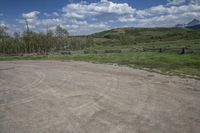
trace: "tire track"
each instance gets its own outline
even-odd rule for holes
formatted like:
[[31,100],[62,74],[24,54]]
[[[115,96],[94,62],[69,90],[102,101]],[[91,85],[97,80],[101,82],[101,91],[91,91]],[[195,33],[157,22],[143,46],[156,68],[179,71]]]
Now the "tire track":
[[[33,89],[40,85],[43,81],[45,78],[45,74],[40,71],[35,71],[37,72],[33,72],[40,78],[35,78],[37,79],[32,82],[27,84],[20,88],[17,88],[18,93],[19,92],[29,91],[33,91],[35,90],[30,90],[28,89]],[[30,102],[36,97],[44,95],[42,94],[37,94],[37,96],[32,96],[28,98],[16,100],[17,101],[11,101],[13,102],[1,104],[0,105],[1,106],[8,106],[9,103],[9,107],[10,106],[12,106],[16,104],[21,104],[29,102]],[[3,93],[5,93],[11,91],[9,90],[5,90],[7,91]],[[27,72],[31,72],[30,71],[26,71]],[[25,71],[23,70],[24,73]]]

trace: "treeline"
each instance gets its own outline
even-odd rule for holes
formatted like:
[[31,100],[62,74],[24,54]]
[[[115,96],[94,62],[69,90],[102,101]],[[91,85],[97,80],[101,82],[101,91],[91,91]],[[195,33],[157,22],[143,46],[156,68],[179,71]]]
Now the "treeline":
[[92,46],[94,40],[90,37],[69,37],[69,34],[67,30],[58,26],[54,32],[50,30],[45,33],[37,33],[32,31],[28,29],[21,34],[19,33],[14,33],[14,35],[13,36],[9,36],[7,32],[7,28],[3,26],[0,26],[0,54],[9,54],[18,55],[34,53],[37,54],[48,54],[49,52],[68,51],[75,50],[79,50]]

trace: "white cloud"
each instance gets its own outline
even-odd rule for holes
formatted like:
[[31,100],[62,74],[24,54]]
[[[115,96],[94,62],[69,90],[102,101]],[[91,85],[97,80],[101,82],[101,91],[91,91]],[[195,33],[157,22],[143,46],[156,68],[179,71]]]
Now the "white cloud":
[[122,15],[133,14],[135,10],[136,9],[134,9],[126,3],[115,3],[105,0],[101,0],[100,2],[94,3],[89,3],[91,4],[85,3],[81,3],[69,4],[65,6],[62,10],[64,14],[65,18],[66,17],[80,18],[83,19],[87,17],[98,16],[104,14]]
[[[69,4],[62,8],[62,12],[59,14],[58,12],[48,13],[42,13],[47,17],[52,17],[50,18],[45,18],[41,19],[37,16],[41,13],[37,11],[33,11],[28,13],[24,13],[23,12],[22,17],[27,19],[29,23],[29,27],[33,30],[39,30],[39,31],[45,27],[50,27],[50,29],[55,29],[56,26],[59,25],[68,29],[71,34],[84,34],[93,33],[97,31],[101,31],[110,28],[109,23],[119,22],[134,21],[133,14],[136,10],[130,6],[126,3],[115,3],[105,0],[101,0],[100,2],[94,3],[90,3],[84,2]],[[16,20],[20,23],[24,24],[24,20],[22,19],[21,19]]]
[[39,16],[40,12],[38,11],[33,11],[28,13],[24,13],[21,15],[25,18],[36,18],[38,14]]
[[60,15],[56,12],[53,12],[54,17],[55,16],[59,16]]
[[137,10],[136,13],[137,17],[141,18],[150,17],[152,16],[164,14],[168,12],[168,9],[162,5],[157,5],[159,6],[152,7],[148,9],[142,10]]
[[36,25],[40,25],[44,26],[45,25],[49,25],[62,24],[62,20],[57,18],[52,18],[54,19],[46,19],[36,20],[38,21],[34,24]]
[[175,6],[166,7],[162,5],[161,5],[149,8],[149,9],[144,10],[140,10],[136,11],[137,17],[139,18],[152,17],[156,16],[163,15],[173,14],[178,16],[179,15],[183,13],[190,12],[200,12],[200,6],[191,4],[190,5],[186,5],[178,6],[179,7]]
[[16,19],[18,20],[16,21],[22,24],[25,24],[25,20],[24,19],[26,19],[29,25],[29,28],[33,29],[37,27],[36,26],[38,22],[39,21],[41,20],[38,19],[38,15],[41,13],[38,11],[31,11],[33,12],[23,13],[22,16],[23,19]]
[[[138,18],[136,26],[138,26],[143,27],[141,26],[148,27],[169,27],[179,23],[183,24],[188,22],[195,18],[198,19],[200,19],[200,6],[195,4],[188,4],[190,5],[174,6],[167,7],[163,6],[159,6],[153,7],[149,9],[144,10],[140,10],[136,13]],[[160,7],[160,12],[159,10],[155,11],[155,9],[159,9]]]
[[136,21],[136,17],[135,19],[133,15],[127,15],[125,16],[119,17],[118,21],[119,20],[121,22],[131,22]]
[[200,0],[191,0],[191,4],[193,4],[200,5]]
[[6,33],[7,33],[12,36],[13,34],[13,33],[17,32],[21,32],[21,28],[20,28],[15,25],[11,25],[3,21],[0,21],[0,27],[6,27],[7,29],[6,28]]
[[46,13],[45,11],[44,16],[48,17],[55,16],[57,17],[60,16],[59,13],[55,12],[51,13]]
[[108,0],[101,0],[101,2],[108,2]]
[[77,21],[76,19],[73,19],[69,21],[73,24],[82,25],[87,25],[88,24],[87,21],[83,20],[85,21]]
[[0,27],[7,27],[5,23],[1,21],[0,22]]
[[[102,0],[95,3],[89,3],[85,2],[75,3],[69,4],[63,7],[61,12],[43,13],[47,18],[39,18],[40,11],[35,11],[27,13],[22,14],[22,17],[27,19],[29,23],[32,30],[39,31],[43,30],[44,32],[46,27],[49,27],[49,29],[55,29],[57,25],[67,28],[69,32],[73,35],[88,34],[113,28],[120,27],[129,27],[127,26],[136,27],[168,27],[173,26],[178,23],[185,23],[195,18],[200,20],[200,9],[199,0],[179,0],[169,1],[169,3],[165,5],[160,5],[154,6],[148,9],[138,10],[130,6],[126,3],[116,3],[106,0]],[[24,24],[24,19],[18,19],[17,21]]]
[[74,25],[70,25],[69,30],[71,33],[72,34],[77,35],[78,31],[79,32],[82,34],[89,34],[102,31],[104,30],[108,30],[109,28],[109,26],[103,23],[96,23],[94,24],[90,24],[78,25],[75,27],[72,26]]
[[188,0],[167,0],[168,2],[167,6],[168,5],[180,5],[186,2]]
[[52,15],[50,14],[45,12],[44,15],[44,16],[49,17]]

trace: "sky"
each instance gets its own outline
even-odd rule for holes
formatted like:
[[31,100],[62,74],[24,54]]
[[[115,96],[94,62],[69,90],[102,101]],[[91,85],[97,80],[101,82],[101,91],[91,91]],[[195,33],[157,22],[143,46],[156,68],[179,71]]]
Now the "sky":
[[8,31],[11,35],[15,32],[22,32],[25,28],[25,19],[28,21],[30,29],[36,32],[45,32],[48,30],[55,30],[56,26],[60,26],[67,29],[71,35],[84,35],[102,31],[115,28],[126,27],[169,27],[173,26],[177,24],[182,24],[187,23],[193,19],[200,19],[200,0],[0,0],[0,25],[8,27]]

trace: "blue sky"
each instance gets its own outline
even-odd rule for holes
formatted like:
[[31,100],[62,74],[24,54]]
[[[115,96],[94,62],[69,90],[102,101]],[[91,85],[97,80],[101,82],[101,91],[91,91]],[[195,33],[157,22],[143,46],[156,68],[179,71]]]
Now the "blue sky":
[[24,19],[27,19],[32,30],[38,32],[45,32],[47,28],[53,30],[58,25],[62,26],[63,28],[67,28],[71,35],[88,34],[105,30],[114,28],[123,27],[169,27],[179,23],[185,23],[195,18],[200,20],[200,0],[86,0],[79,1],[81,0],[0,0],[0,25],[6,25],[9,29],[9,33],[18,32],[22,32],[24,29]]

